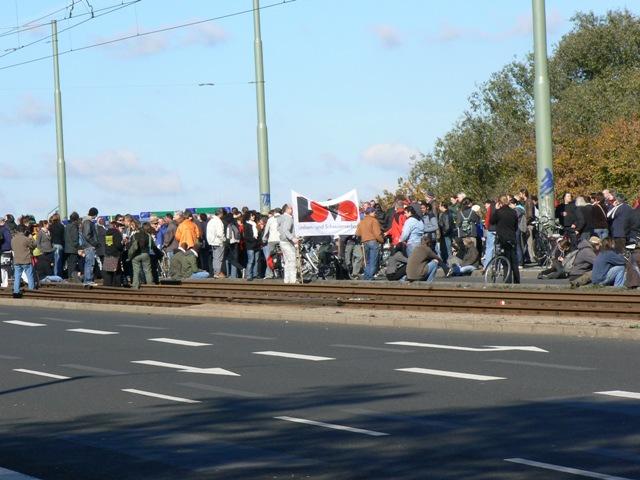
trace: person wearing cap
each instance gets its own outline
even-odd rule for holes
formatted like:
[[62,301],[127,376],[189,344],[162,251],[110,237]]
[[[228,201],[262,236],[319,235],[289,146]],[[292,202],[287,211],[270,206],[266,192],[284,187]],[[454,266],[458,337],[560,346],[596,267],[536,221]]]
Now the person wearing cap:
[[82,219],[80,230],[80,247],[84,252],[84,271],[83,284],[89,286],[96,286],[97,284],[93,280],[96,255],[96,250],[99,245],[97,230],[94,222],[98,214],[98,209],[93,207],[88,210],[88,215]]
[[375,210],[371,206],[365,209],[365,216],[358,226],[356,232],[356,236],[360,237],[362,243],[365,251],[365,259],[366,263],[364,271],[364,280],[372,280],[377,271],[378,265],[378,255],[380,246],[384,241],[379,221],[375,218]]
[[11,246],[12,235],[9,226],[7,225],[5,217],[0,217],[0,280],[2,288],[7,288],[9,280],[12,259]]
[[573,265],[569,272],[569,278],[572,287],[582,286],[591,283],[591,274],[596,257],[601,245],[601,239],[597,236],[592,236],[587,240],[583,240],[578,244],[576,257],[575,257]]
[[614,206],[609,211],[607,215],[611,226],[611,237],[613,238],[615,245],[615,250],[619,253],[624,253],[628,235],[626,230],[627,224],[627,216],[631,213],[632,209],[627,203],[624,195],[618,193],[615,196]]

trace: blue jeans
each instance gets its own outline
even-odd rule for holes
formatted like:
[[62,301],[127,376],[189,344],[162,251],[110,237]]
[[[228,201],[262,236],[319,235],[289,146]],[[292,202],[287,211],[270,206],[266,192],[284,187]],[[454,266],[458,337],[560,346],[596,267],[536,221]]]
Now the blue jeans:
[[33,290],[35,288],[34,273],[32,264],[14,264],[14,284],[13,293],[17,294],[20,292],[20,288],[22,272],[25,272],[27,276],[29,290]]
[[467,273],[471,273],[476,270],[476,267],[472,265],[460,266],[456,264],[455,264],[451,267],[453,270],[452,276],[459,276],[463,275]]
[[53,244],[54,250],[54,263],[53,267],[55,276],[62,276],[63,267],[64,263],[64,249],[63,245],[57,244]]
[[[94,247],[85,247],[84,252],[85,252],[84,265],[84,276],[83,283],[88,283],[93,282],[93,271],[94,269],[96,256]],[[151,282],[150,278],[147,282]]]
[[444,262],[445,261],[452,256],[452,238],[449,236],[444,236],[443,238],[446,251],[445,256],[441,256]]
[[364,280],[372,280],[374,276],[377,272],[378,254],[380,245],[376,240],[371,240],[364,243],[365,249],[366,266],[364,272]]
[[495,242],[496,235],[496,231],[486,231],[487,234],[485,242],[485,254],[483,263],[483,267],[486,269],[487,266],[492,259],[493,258]]
[[193,273],[190,278],[193,279],[202,279],[209,278],[209,273],[205,271],[200,271]]
[[594,235],[599,237],[600,239],[604,239],[609,237],[609,233],[608,229],[604,228],[605,229],[594,229],[593,231]]
[[248,249],[246,253],[247,253],[247,263],[245,273],[246,271],[246,279],[250,280],[257,277],[257,270],[258,250],[252,250]]
[[435,278],[437,272],[438,266],[438,261],[434,259],[430,261],[427,265],[427,272],[424,281],[429,282],[433,282]]
[[624,287],[625,277],[625,266],[612,266],[608,272],[604,280],[600,285],[607,286]]

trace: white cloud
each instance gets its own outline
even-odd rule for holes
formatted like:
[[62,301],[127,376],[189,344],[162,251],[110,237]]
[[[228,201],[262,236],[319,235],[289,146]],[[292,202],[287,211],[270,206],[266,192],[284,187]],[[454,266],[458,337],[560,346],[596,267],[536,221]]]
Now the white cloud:
[[22,97],[14,107],[12,113],[0,113],[0,123],[9,125],[12,124],[36,126],[40,126],[48,124],[53,120],[53,107],[49,104],[43,102],[29,94]]
[[228,32],[220,26],[214,23],[204,23],[191,28],[184,39],[184,45],[194,45],[215,46],[226,41],[229,37]]
[[[508,40],[513,38],[531,36],[533,31],[533,21],[531,13],[517,16],[512,25],[504,29],[492,32],[480,29],[460,27],[447,23],[442,24],[439,31],[436,34],[429,37],[429,41],[435,43],[447,43],[462,40],[487,41],[501,41]],[[557,33],[560,29],[565,20],[561,13],[556,9],[552,9],[547,16],[547,29],[548,33],[553,34]]]
[[412,160],[419,154],[418,150],[403,144],[376,144],[369,147],[361,153],[361,161],[366,164],[389,170],[396,170],[403,171],[407,170]]
[[381,42],[382,46],[389,49],[399,47],[402,43],[401,35],[397,29],[389,25],[382,24],[380,25],[375,25],[372,29],[373,33],[378,39]]
[[183,187],[181,177],[177,172],[170,171],[153,163],[142,162],[136,154],[128,150],[109,150],[93,157],[81,159],[73,159],[68,162],[69,170],[69,175],[83,178],[90,182],[96,187],[106,193],[124,194],[135,197],[174,195],[183,192]]

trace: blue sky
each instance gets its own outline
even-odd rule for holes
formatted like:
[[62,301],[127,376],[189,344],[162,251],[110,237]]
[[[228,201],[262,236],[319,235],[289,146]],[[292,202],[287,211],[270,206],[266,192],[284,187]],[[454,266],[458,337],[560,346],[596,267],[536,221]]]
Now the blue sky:
[[[461,115],[474,88],[511,59],[520,59],[532,49],[530,0],[299,0],[262,11],[272,202],[274,207],[288,201],[292,189],[322,201],[357,187],[362,200],[393,186],[409,170],[411,154],[430,151],[436,138],[446,132]],[[225,205],[258,207],[255,86],[250,83],[254,77],[252,15],[246,14],[60,56],[69,209],[84,213],[94,205],[104,214]],[[57,206],[56,155],[52,67],[50,59],[6,69],[2,67],[51,54],[48,40],[14,51],[10,50],[49,35],[49,26],[9,35],[10,29],[70,4],[72,0],[0,1],[0,55],[9,53],[0,59],[0,211],[44,215]],[[71,20],[60,21],[60,52],[111,39],[250,9],[252,0],[145,0],[62,32],[65,28],[88,18],[87,1],[76,1]],[[626,8],[640,15],[638,2],[606,0],[546,0],[550,49],[571,26],[569,19],[577,10],[603,13],[610,9]],[[118,4],[123,0],[89,0],[95,10]],[[68,12],[62,11],[50,18],[64,19]],[[200,88],[197,83],[213,83],[217,85]],[[279,1],[261,0],[263,6]]]

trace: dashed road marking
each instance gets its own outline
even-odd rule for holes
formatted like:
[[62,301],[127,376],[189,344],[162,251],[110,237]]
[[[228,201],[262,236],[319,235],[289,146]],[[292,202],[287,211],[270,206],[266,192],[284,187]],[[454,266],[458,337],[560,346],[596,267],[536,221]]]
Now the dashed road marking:
[[44,372],[39,371],[24,369],[13,369],[14,371],[24,373],[40,376],[51,378],[64,380],[72,378],[70,377]]
[[40,327],[47,326],[46,324],[16,320],[11,320],[7,321],[3,321],[3,324],[4,323],[21,326],[32,327]]
[[513,351],[529,351],[534,352],[549,353],[548,351],[534,346],[487,346],[480,348],[445,345],[424,343],[404,341],[397,341],[395,342],[386,342],[386,344],[393,345],[399,345],[419,347],[438,349],[456,350],[460,351],[479,352]]
[[366,346],[362,345],[340,344],[333,344],[329,347],[347,348],[364,350],[377,351],[396,353],[411,353],[415,350],[400,349],[379,347]]
[[67,331],[77,333],[91,334],[98,335],[112,335],[119,334],[119,332],[108,331],[100,330],[86,329],[82,328],[78,328],[76,329],[67,329]]
[[519,464],[565,473],[579,476],[604,480],[633,480],[628,478],[598,473],[575,468],[556,465],[519,458],[509,458],[504,461]]
[[191,341],[168,338],[152,338],[147,340],[152,341],[179,345],[186,346],[197,347],[206,346],[210,346],[213,344]]
[[472,380],[480,381],[503,380],[507,378],[503,377],[498,377],[465,373],[448,371],[419,368],[402,368],[400,369],[395,369],[398,371],[439,376]]
[[611,396],[623,398],[636,399],[640,399],[640,393],[636,392],[624,391],[614,390],[616,391],[608,391],[594,392],[595,394]]
[[381,436],[388,436],[388,433],[381,432],[363,429],[350,427],[341,425],[315,421],[306,419],[286,416],[278,416],[273,418],[277,419],[297,423],[305,424],[338,430],[378,437]]
[[242,338],[256,340],[274,340],[277,338],[272,337],[258,336],[254,335],[250,335],[238,334],[222,332],[212,332],[211,335],[215,335],[220,336],[236,338]]
[[335,360],[335,358],[318,356],[300,354],[284,352],[274,351],[261,351],[259,352],[253,352],[254,354],[280,357],[297,359],[313,361],[322,361]]
[[193,373],[215,375],[240,376],[240,375],[228,370],[216,367],[208,368],[204,368],[163,362],[152,360],[141,360],[139,361],[132,361],[131,363],[153,366],[176,369],[180,372],[189,373]]
[[201,403],[200,401],[177,397],[162,394],[135,389],[122,389],[122,391],[135,394],[167,400],[184,403],[194,404],[197,403]]

